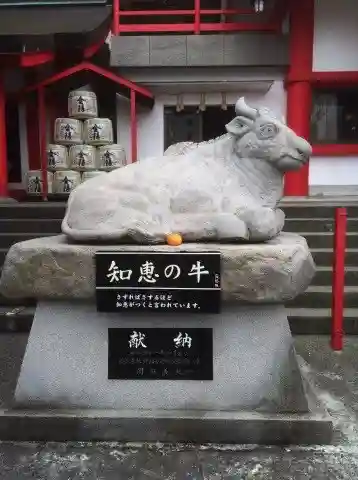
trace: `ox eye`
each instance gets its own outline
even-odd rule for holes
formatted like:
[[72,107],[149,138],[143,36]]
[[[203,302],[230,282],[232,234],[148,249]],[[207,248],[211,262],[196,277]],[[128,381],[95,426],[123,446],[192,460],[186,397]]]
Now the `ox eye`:
[[274,124],[265,124],[260,127],[259,132],[260,136],[264,138],[270,138],[275,136],[278,132],[278,127]]

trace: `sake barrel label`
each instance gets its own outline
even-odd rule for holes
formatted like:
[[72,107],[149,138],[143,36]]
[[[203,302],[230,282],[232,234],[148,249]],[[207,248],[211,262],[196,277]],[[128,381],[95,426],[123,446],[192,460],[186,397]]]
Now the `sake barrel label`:
[[68,106],[69,116],[75,118],[81,119],[92,118],[97,117],[98,113],[97,97],[94,92],[82,90],[79,90],[70,92],[68,99]]

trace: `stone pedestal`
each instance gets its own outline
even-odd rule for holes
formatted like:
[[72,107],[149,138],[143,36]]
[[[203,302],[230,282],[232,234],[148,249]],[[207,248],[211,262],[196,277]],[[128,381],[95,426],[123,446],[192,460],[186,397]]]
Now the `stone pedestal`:
[[[226,442],[241,443],[329,443],[332,431],[332,422],[315,398],[298,365],[283,303],[304,291],[314,274],[314,264],[305,240],[297,235],[282,234],[270,242],[250,245],[183,244],[174,251],[221,250],[221,276],[223,308],[221,314],[141,313],[98,313],[95,304],[95,255],[98,250],[131,251],[134,246],[126,245],[107,246],[69,244],[64,236],[32,240],[12,246],[5,262],[0,283],[2,293],[9,297],[38,297],[39,301],[16,390],[13,409],[0,418],[0,438],[18,440],[85,440]],[[172,328],[184,331],[188,328],[211,328],[213,332],[213,380],[108,380],[108,328],[151,329]],[[136,250],[169,251],[174,247],[161,246],[135,246]]]
[[[268,305],[237,307],[228,305],[220,315],[187,315],[113,314],[97,313],[93,301],[41,301],[37,309],[15,394],[15,409],[9,412],[0,424],[0,437],[13,439],[82,440],[227,442],[279,444],[296,443],[316,444],[331,442],[332,424],[325,411],[321,409],[299,369],[283,305]],[[214,375],[212,381],[189,381],[107,380],[108,354],[108,328],[213,328],[213,354]],[[19,432],[25,426],[31,431],[30,435]],[[4,433],[4,422],[8,427]]]
[[[40,405],[49,408],[141,409],[156,410],[192,410],[205,414],[209,411],[233,411],[248,410],[272,413],[295,412],[309,412],[308,406],[294,352],[291,335],[283,306],[275,305],[236,307],[225,307],[220,315],[125,313],[108,314],[97,312],[94,302],[39,302],[15,395],[16,403],[26,407]],[[213,345],[214,373],[212,381],[161,380],[107,380],[108,352],[108,328],[178,328],[181,332],[188,328],[213,328]]]

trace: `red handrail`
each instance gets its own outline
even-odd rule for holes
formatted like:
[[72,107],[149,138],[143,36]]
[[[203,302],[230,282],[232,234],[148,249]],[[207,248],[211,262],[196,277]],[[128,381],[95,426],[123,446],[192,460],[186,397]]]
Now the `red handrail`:
[[345,258],[346,244],[347,222],[347,208],[337,208],[335,212],[334,250],[333,261],[332,298],[332,317],[331,340],[331,346],[333,350],[340,351],[343,347],[343,341],[344,329],[343,325],[344,311],[344,296],[345,274]]
[[[184,16],[194,16],[196,9],[190,10],[139,10],[121,11],[119,15],[128,17],[135,16],[173,16],[177,15]],[[199,5],[199,10],[201,15],[247,15],[255,13],[253,9],[200,9]]]
[[[200,9],[200,0],[193,0],[193,9],[181,10],[120,10],[120,0],[113,0],[113,14],[112,31],[113,35],[118,35],[122,33],[155,33],[159,32],[176,33],[190,33],[199,34],[203,32],[258,31],[275,32],[281,27],[277,19],[263,22],[253,22],[247,21],[239,22],[235,21],[231,22],[202,22],[202,15],[216,15],[220,16],[245,15],[255,14],[254,8],[236,9],[225,8],[211,9]],[[189,23],[180,23],[173,21],[173,23],[158,23],[148,24],[137,22],[133,24],[124,24],[120,22],[120,18],[125,17],[156,17],[161,17],[166,16],[170,17],[177,16],[191,16],[194,20]]]

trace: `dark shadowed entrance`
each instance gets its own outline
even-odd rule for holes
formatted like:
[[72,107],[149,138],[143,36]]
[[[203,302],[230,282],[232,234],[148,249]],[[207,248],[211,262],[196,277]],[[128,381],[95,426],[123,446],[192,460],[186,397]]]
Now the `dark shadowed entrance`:
[[234,106],[228,106],[226,111],[219,106],[209,106],[203,111],[199,111],[197,107],[186,107],[181,112],[177,112],[175,107],[166,107],[164,115],[165,127],[165,150],[174,143],[190,141],[197,142],[206,141],[219,136],[226,132],[225,125],[234,118],[235,114]]

